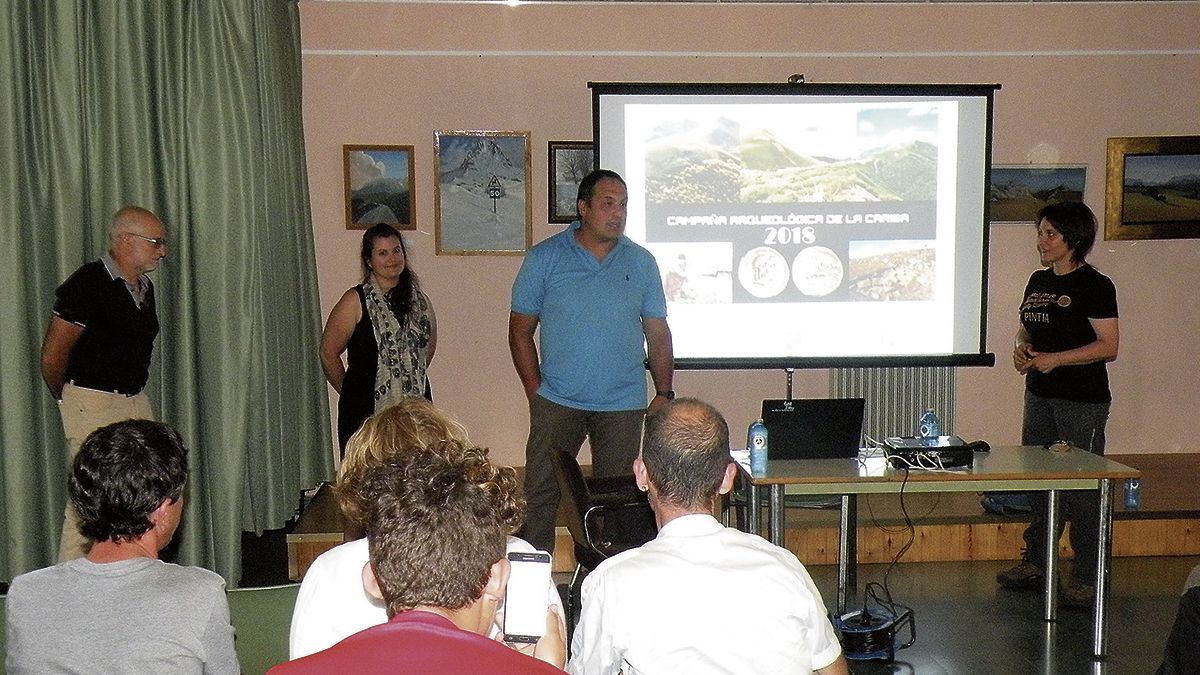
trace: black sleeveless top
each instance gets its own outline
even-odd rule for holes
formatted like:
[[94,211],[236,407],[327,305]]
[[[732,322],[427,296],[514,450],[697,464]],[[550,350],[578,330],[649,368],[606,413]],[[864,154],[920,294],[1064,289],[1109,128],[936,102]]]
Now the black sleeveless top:
[[[343,452],[349,438],[374,411],[374,392],[378,355],[378,348],[366,304],[364,291],[361,284],[355,287],[360,303],[361,316],[347,345],[347,366],[338,403],[338,432],[339,446]],[[427,376],[424,397],[432,401],[431,388]]]

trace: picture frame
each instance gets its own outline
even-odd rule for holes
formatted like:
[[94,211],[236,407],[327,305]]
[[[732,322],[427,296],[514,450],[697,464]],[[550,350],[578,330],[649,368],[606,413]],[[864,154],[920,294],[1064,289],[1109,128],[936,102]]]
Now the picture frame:
[[400,230],[415,230],[415,182],[413,145],[374,145],[351,144],[343,146],[345,229],[364,230],[378,223],[388,223]]
[[989,190],[989,220],[994,224],[1034,224],[1038,211],[1047,204],[1063,201],[1073,201],[1082,202],[1086,183],[1086,165],[1009,165],[999,164],[991,166]]
[[595,168],[595,147],[592,141],[548,141],[548,223],[570,223],[577,219],[577,206],[576,201],[579,185],[583,178]]
[[437,255],[521,255],[530,247],[532,235],[530,164],[530,131],[435,131],[435,246]]
[[1176,239],[1200,238],[1200,136],[1161,136],[1157,137],[1114,137],[1107,140],[1107,158],[1105,236],[1107,240]]

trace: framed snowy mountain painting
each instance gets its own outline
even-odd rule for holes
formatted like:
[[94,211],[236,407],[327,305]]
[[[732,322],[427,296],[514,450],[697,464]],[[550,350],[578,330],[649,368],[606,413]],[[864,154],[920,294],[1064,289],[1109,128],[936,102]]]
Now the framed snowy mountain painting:
[[436,251],[437,255],[522,255],[531,244],[532,228],[530,170],[530,133],[526,131],[435,131],[435,229]]

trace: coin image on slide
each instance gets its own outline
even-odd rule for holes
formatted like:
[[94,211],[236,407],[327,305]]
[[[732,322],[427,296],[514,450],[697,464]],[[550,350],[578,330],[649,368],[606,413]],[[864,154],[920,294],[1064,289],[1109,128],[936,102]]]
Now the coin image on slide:
[[803,295],[814,297],[820,297],[828,295],[838,289],[844,277],[845,269],[840,257],[831,249],[821,246],[810,246],[800,251],[793,262],[792,269],[793,282]]
[[741,259],[738,266],[738,279],[743,288],[752,295],[759,298],[769,298],[778,295],[787,285],[789,274],[788,266],[784,257],[774,249],[765,246],[761,246],[750,250]]

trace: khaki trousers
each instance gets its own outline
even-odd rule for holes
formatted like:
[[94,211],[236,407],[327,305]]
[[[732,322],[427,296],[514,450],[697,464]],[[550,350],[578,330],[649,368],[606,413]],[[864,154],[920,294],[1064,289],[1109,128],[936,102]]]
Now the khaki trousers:
[[[154,419],[154,414],[148,398],[144,392],[131,396],[79,387],[68,383],[64,386],[59,407],[69,453],[67,468],[68,474],[83,442],[92,431],[104,426],[129,419]],[[77,515],[68,498],[64,513],[64,519],[58,561],[62,562],[85,556],[92,543],[79,532]]]

